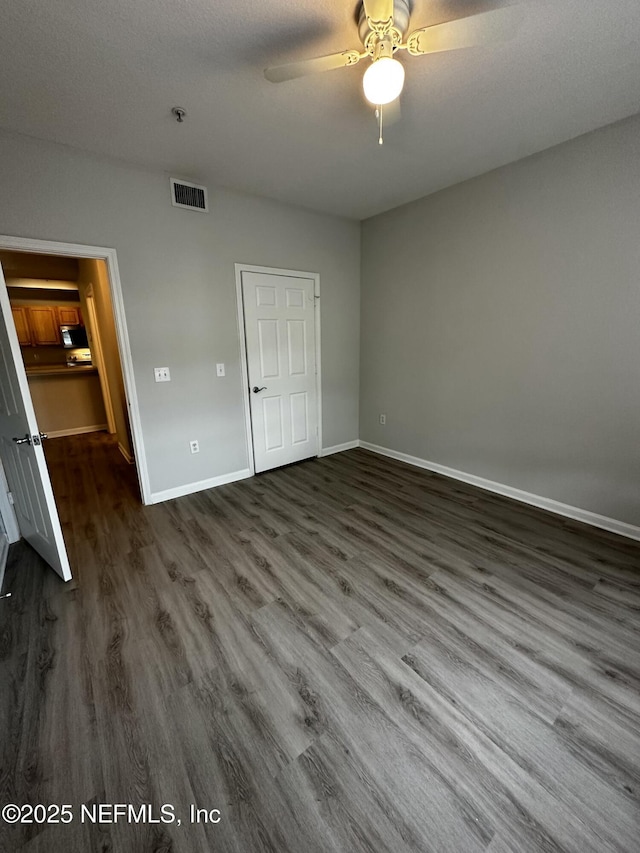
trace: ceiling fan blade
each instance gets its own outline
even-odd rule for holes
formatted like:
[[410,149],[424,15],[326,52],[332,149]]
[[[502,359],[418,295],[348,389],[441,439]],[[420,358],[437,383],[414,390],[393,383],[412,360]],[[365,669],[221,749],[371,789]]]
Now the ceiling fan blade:
[[315,73],[326,71],[357,64],[364,55],[353,49],[339,53],[291,63],[284,65],[265,69],[264,74],[265,78],[271,82],[278,83]]
[[363,0],[365,14],[371,30],[381,35],[387,32],[393,24],[394,3],[393,0]]
[[415,56],[438,52],[454,50],[492,43],[510,38],[516,31],[522,16],[520,7],[510,6],[457,20],[416,30],[408,35],[406,42],[408,52]]

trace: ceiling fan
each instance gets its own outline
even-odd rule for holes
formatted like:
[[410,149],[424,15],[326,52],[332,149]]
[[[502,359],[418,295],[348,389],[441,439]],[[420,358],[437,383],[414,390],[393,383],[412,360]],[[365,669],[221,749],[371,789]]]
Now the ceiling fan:
[[[264,73],[267,81],[279,83],[310,74],[355,65],[363,59],[371,59],[363,77],[363,88],[366,99],[376,107],[381,121],[381,107],[396,101],[403,89],[405,74],[404,66],[393,56],[398,51],[405,50],[412,56],[455,50],[491,42],[505,38],[512,31],[514,22],[514,6],[495,9],[468,17],[414,30],[407,35],[411,14],[411,0],[362,0],[359,12],[358,29],[364,50],[347,50],[329,55],[267,68]],[[380,128],[380,142],[382,145],[382,128]]]

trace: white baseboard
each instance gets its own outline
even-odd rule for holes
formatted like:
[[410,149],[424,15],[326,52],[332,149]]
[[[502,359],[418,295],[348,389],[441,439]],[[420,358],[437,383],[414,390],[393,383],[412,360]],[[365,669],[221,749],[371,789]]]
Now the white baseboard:
[[149,504],[154,504],[180,497],[200,491],[216,487],[248,478],[254,475],[249,469],[243,469],[234,472],[205,480],[199,481],[159,492],[151,492]]
[[318,456],[322,457],[345,451],[359,447],[361,443],[357,440],[353,440],[345,443],[324,448],[322,448]]
[[360,441],[359,446],[374,453],[392,458],[478,487],[548,511],[640,542],[640,527],[550,499],[530,493],[477,476],[470,474],[384,447]]
[[124,457],[128,464],[133,464],[134,460],[133,456],[129,452],[123,445],[120,441],[118,444],[118,448],[122,455]]
[[70,436],[82,434],[99,431],[107,431],[107,424],[100,424],[98,425],[92,425],[68,429],[64,430],[50,431],[47,432],[47,437],[52,438]]

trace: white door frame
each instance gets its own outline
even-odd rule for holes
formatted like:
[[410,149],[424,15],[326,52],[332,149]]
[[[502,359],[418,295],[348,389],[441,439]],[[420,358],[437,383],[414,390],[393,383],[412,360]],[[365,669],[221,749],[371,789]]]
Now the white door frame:
[[242,390],[244,408],[248,463],[248,468],[253,476],[255,472],[255,464],[252,427],[249,397],[250,393],[246,344],[244,307],[242,287],[242,273],[247,272],[305,278],[314,282],[314,312],[316,375],[317,419],[316,429],[317,435],[317,455],[321,456],[322,444],[322,405],[321,382],[321,322],[320,299],[320,277],[318,273],[235,263],[235,270],[237,301],[237,314],[241,356]]
[[112,248],[101,247],[0,235],[0,249],[37,254],[58,255],[82,258],[104,260],[106,264],[118,345],[120,356],[133,443],[136,466],[143,504],[151,504],[151,494],[135,380],[118,266],[116,250]]
[[16,514],[14,508],[9,499],[9,488],[1,459],[0,462],[0,512],[8,538],[9,544],[19,541],[21,537]]
[[21,538],[17,519],[14,507],[9,500],[9,488],[1,459],[0,462],[0,514],[5,529],[6,537],[0,535],[0,592],[2,592],[2,588],[9,546]]
[[0,536],[0,592],[2,592],[2,585],[4,582],[4,571],[7,565],[7,559],[9,551],[9,546],[20,540],[20,530],[15,510],[9,500],[9,487],[2,463],[0,458],[0,515],[5,528],[6,538],[3,542]]

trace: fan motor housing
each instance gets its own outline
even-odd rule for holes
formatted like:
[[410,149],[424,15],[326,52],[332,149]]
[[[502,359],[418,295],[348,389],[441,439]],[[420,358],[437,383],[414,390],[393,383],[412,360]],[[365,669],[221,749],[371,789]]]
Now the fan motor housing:
[[[394,44],[401,43],[408,29],[412,6],[411,0],[394,0],[394,21],[391,33],[395,30],[398,35],[393,38]],[[359,5],[358,26],[359,36],[365,48],[371,32],[367,19],[363,3]]]

